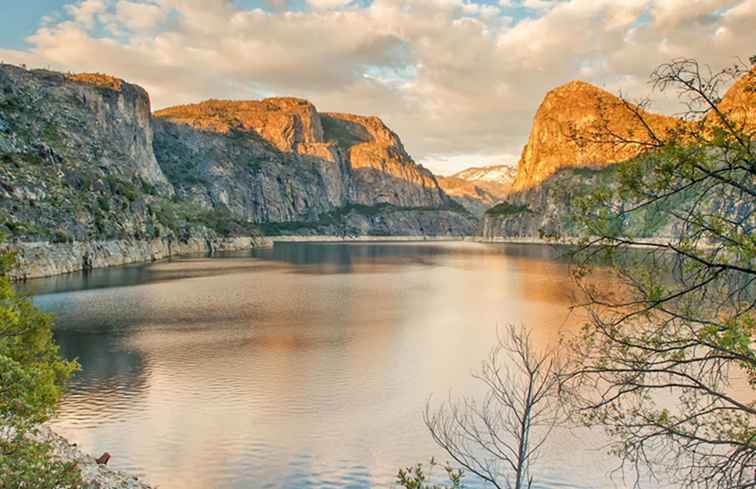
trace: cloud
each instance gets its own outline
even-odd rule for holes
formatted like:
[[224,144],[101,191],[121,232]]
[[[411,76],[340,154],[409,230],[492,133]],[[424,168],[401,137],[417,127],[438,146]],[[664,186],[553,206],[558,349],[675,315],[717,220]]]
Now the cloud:
[[165,17],[166,11],[158,5],[131,1],[120,0],[116,3],[115,12],[115,23],[121,23],[129,30],[135,32],[151,31],[155,29]]
[[84,0],[77,4],[70,4],[65,7],[66,12],[70,15],[73,20],[87,28],[91,28],[93,27],[96,16],[106,11],[107,7],[104,0]]
[[351,0],[307,0],[308,4],[318,9],[332,9],[345,6],[351,3]]
[[[148,88],[156,108],[210,98],[253,98],[274,95],[293,95],[311,99],[320,109],[378,115],[400,134],[409,152],[438,172],[451,172],[468,159],[496,160],[518,154],[525,143],[534,114],[546,91],[575,77],[638,97],[648,95],[647,75],[657,64],[679,56],[692,56],[716,68],[749,56],[756,41],[756,0],[561,0],[511,0],[494,4],[461,0],[375,0],[368,2],[333,0],[309,0],[310,9],[287,10],[285,2],[268,2],[277,8],[244,10],[230,0],[85,0],[68,5],[65,18],[53,16],[29,39],[29,51],[0,50],[0,56],[7,61],[55,67],[64,70],[109,72]],[[675,111],[673,96],[657,96],[657,108]],[[516,21],[509,17],[512,8],[532,13]]]

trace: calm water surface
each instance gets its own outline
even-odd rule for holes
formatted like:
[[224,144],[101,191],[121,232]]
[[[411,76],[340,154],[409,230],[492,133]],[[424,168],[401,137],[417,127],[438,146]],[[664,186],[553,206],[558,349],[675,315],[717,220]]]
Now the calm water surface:
[[[91,453],[112,452],[111,465],[140,475],[162,489],[223,488],[391,487],[398,467],[436,457],[444,461],[424,427],[421,414],[426,402],[444,399],[450,394],[475,394],[481,389],[470,376],[495,342],[497,328],[512,322],[533,328],[537,342],[546,345],[579,320],[567,314],[573,290],[565,266],[550,247],[531,245],[487,245],[472,243],[362,243],[352,244],[284,243],[269,249],[211,258],[185,258],[144,266],[123,267],[30,282],[25,287],[38,305],[58,315],[56,336],[67,356],[78,358],[83,367],[65,400],[53,427]],[[602,454],[600,433],[557,431],[539,466],[542,488],[612,488],[607,475],[614,461]]]

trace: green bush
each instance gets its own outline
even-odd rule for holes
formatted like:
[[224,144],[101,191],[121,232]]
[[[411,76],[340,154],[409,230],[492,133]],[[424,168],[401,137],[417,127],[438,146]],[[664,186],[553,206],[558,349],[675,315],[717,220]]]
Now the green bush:
[[449,481],[449,485],[442,485],[431,482],[432,478],[432,470],[439,465],[432,459],[429,465],[430,469],[426,471],[423,464],[418,464],[414,466],[403,468],[398,471],[396,482],[399,487],[406,489],[463,489],[464,485],[462,481],[464,474],[461,470],[455,469],[448,465],[442,466],[445,472]]
[[518,205],[507,202],[502,202],[487,210],[484,214],[491,216],[504,217],[508,217],[516,215],[523,213],[528,213],[532,212],[527,205]]
[[142,196],[142,192],[132,183],[111,175],[106,180],[113,194],[125,197],[129,202],[133,202],[137,200]]
[[75,362],[67,361],[62,358],[52,333],[52,317],[39,311],[28,299],[18,296],[6,274],[14,262],[14,256],[5,252],[0,257],[0,427],[6,435],[0,436],[0,489],[34,488],[39,489],[75,489],[81,487],[80,471],[75,464],[61,462],[52,457],[50,443],[33,440],[32,435],[36,424],[46,421],[53,414],[67,381],[79,365]]

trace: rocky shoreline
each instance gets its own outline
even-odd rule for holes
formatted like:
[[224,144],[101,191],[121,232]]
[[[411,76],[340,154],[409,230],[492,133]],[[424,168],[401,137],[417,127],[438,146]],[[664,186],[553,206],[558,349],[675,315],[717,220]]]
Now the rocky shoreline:
[[160,239],[146,241],[134,240],[118,240],[63,243],[41,242],[13,243],[6,247],[17,254],[17,264],[10,274],[13,279],[19,281],[30,279],[48,277],[69,273],[130,264],[153,262],[171,257],[194,255],[219,251],[237,251],[261,247],[272,247],[275,242],[348,242],[393,241],[401,242],[418,241],[449,241],[476,240],[472,237],[416,236],[378,236],[288,235],[274,236],[240,237],[232,238],[193,238],[183,241]]
[[76,462],[81,471],[84,488],[89,489],[154,489],[154,487],[142,481],[138,477],[112,469],[105,465],[98,464],[93,456],[85,453],[75,444],[60,436],[47,426],[43,425],[38,430],[36,436],[42,441],[49,442],[53,448],[53,456],[67,462]]
[[[453,242],[464,241],[495,244],[525,244],[556,245],[563,244],[550,239],[522,236],[395,236],[371,236],[367,235],[351,236],[317,235],[279,235],[269,236],[226,238],[194,238],[180,242],[158,239],[149,241],[123,240],[62,243],[38,242],[10,244],[7,248],[17,253],[17,263],[10,276],[18,281],[123,265],[154,262],[172,257],[210,254],[219,251],[240,251],[254,248],[271,247],[278,242]],[[667,241],[663,238],[643,240],[651,244],[662,244]]]
[[67,243],[37,242],[25,242],[9,244],[6,248],[16,254],[17,264],[10,274],[14,281],[53,276],[68,273],[136,263],[152,262],[174,256],[248,249],[257,246],[259,239],[254,237],[239,237],[237,238],[193,238],[183,241],[165,239],[143,240],[78,241]]

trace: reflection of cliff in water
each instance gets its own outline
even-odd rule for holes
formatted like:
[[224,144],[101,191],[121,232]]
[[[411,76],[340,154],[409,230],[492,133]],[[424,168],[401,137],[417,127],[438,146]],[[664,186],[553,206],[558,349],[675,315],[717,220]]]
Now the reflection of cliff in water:
[[144,397],[149,387],[150,369],[142,353],[138,351],[130,351],[123,348],[123,343],[119,337],[106,334],[68,330],[56,332],[56,340],[60,346],[62,354],[69,359],[78,359],[82,369],[76,373],[71,383],[69,394],[64,399],[61,406],[62,414],[72,407],[78,417],[87,417],[94,411],[104,418],[117,417],[122,411],[138,409],[138,400]]
[[357,271],[383,271],[375,265],[389,266],[394,265],[434,265],[435,259],[452,256],[481,257],[506,255],[513,258],[541,259],[549,262],[560,261],[567,255],[568,248],[559,246],[524,244],[481,244],[451,241],[447,242],[412,243],[394,242],[353,243],[311,242],[305,246],[296,242],[276,242],[273,248],[254,249],[253,256],[267,260],[279,261],[299,266],[306,265],[312,268],[297,270],[306,273],[347,273]]
[[146,264],[142,263],[102,268],[86,272],[78,272],[30,280],[18,283],[17,288],[20,292],[35,296],[79,290],[90,290],[114,287],[135,286],[144,284],[247,271],[258,269],[263,265],[244,260],[250,256],[250,250],[235,252],[219,252],[211,258],[206,255],[172,257],[156,263]]

